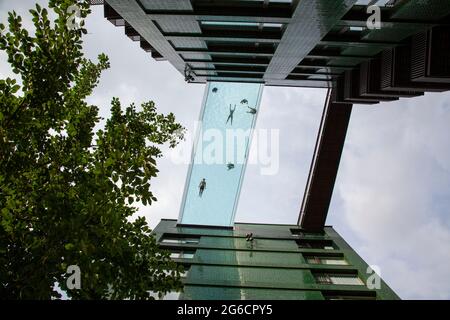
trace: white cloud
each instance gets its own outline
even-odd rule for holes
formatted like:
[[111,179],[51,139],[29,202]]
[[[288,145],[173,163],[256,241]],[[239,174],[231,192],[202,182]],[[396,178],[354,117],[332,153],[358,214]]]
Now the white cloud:
[[[450,239],[448,199],[450,198],[450,186],[449,153],[445,148],[450,143],[450,114],[446,106],[450,93],[437,95],[429,94],[424,97],[385,104],[374,107],[355,106],[349,129],[333,201],[341,202],[342,211],[330,211],[330,219],[336,221],[336,226],[346,223],[349,227],[344,234],[352,233],[359,241],[351,244],[369,262],[382,267],[383,276],[398,294],[404,298],[450,298],[448,283],[450,276],[450,249]],[[438,205],[443,201],[444,206]]]

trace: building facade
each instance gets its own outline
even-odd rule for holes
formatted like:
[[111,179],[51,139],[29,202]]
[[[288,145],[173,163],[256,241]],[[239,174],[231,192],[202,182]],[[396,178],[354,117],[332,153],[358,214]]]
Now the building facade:
[[177,225],[176,220],[163,219],[153,231],[161,247],[170,251],[173,259],[185,267],[184,280],[184,291],[179,295],[169,295],[173,298],[201,300],[206,299],[228,299],[232,300],[267,299],[319,300],[328,299],[353,299],[357,300],[398,299],[397,295],[390,289],[388,285],[374,274],[363,260],[342,238],[332,227],[325,227],[322,232],[305,232],[296,225],[278,225],[237,223],[231,228],[222,227]]
[[[450,11],[450,2],[446,0],[333,0],[311,0],[305,1],[287,0],[104,0],[104,16],[116,26],[123,27],[126,35],[135,41],[155,59],[169,61],[189,82],[202,83],[209,81],[242,82],[256,82],[271,86],[292,86],[297,87],[340,88],[335,101],[351,103],[372,104],[420,95],[428,91],[442,91],[450,89],[450,54],[448,50]],[[378,11],[368,8],[369,3],[377,5]]]

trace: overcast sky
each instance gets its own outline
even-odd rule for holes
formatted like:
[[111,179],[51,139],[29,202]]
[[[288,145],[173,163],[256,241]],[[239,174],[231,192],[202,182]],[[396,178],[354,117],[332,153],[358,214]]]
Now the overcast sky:
[[[381,268],[382,277],[402,299],[450,299],[450,93],[428,94],[422,97],[370,106],[354,106],[331,206],[327,220],[366,261]],[[265,87],[256,128],[280,129],[280,169],[278,175],[262,176],[258,165],[249,165],[246,172],[236,219],[240,222],[281,223],[296,223],[303,194],[326,92],[319,89]],[[184,77],[167,62],[156,62],[135,43],[126,37],[122,28],[115,27],[104,18],[102,7],[97,6],[87,21],[89,34],[85,37],[85,53],[90,58],[95,59],[98,53],[103,52],[110,56],[111,68],[103,74],[100,85],[88,101],[100,107],[102,116],[108,117],[111,97],[119,97],[124,105],[152,100],[156,103],[160,112],[173,112],[181,123],[191,131],[194,126],[194,121],[198,119],[205,85],[184,83]],[[149,207],[140,207],[139,214],[144,215],[153,228],[161,218],[177,218],[187,171],[187,165],[176,165],[166,157],[158,162],[159,176],[153,180],[152,189],[158,201]],[[5,22],[6,11],[14,9],[23,15],[28,26],[30,19],[25,10],[33,5],[33,0],[10,1],[0,0],[0,19]],[[11,76],[4,53],[0,53],[0,77]],[[191,148],[185,144],[179,148]]]

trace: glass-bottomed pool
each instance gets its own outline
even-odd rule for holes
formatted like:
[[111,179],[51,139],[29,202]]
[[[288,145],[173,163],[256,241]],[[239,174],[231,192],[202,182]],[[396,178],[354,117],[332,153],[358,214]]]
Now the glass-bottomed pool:
[[[245,171],[251,140],[251,134],[256,122],[263,88],[263,84],[244,83],[210,82],[206,86],[204,99],[200,117],[200,126],[194,144],[192,158],[187,177],[178,223],[183,224],[226,226],[233,225],[243,178]],[[199,188],[204,185],[203,193]]]

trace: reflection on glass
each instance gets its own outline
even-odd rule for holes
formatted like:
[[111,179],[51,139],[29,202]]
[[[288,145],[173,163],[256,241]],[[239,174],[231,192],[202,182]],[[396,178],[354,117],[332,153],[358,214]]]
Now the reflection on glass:
[[205,97],[200,119],[201,127],[194,143],[193,162],[190,166],[186,183],[180,214],[179,223],[186,224],[232,226],[234,222],[234,218],[243,177],[245,170],[251,137],[258,113],[263,84],[242,83],[210,82],[206,87]]
[[188,259],[193,259],[195,254],[195,252],[193,252],[189,251],[189,252],[184,251],[181,251],[177,252],[171,252],[170,257],[171,258]]

